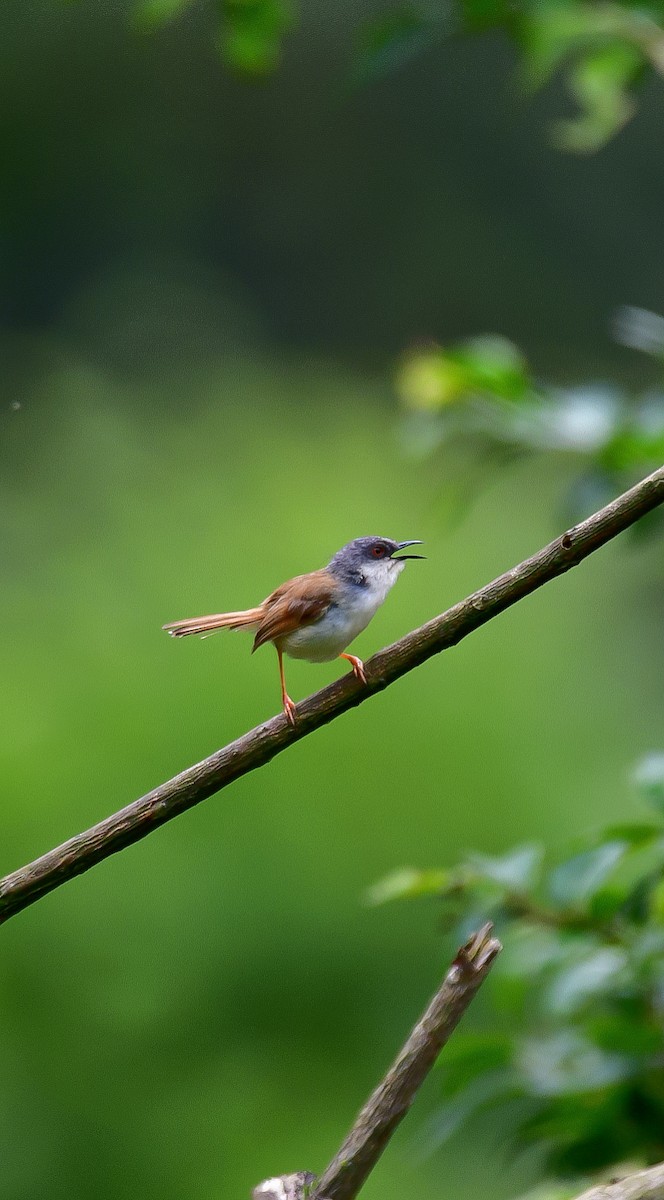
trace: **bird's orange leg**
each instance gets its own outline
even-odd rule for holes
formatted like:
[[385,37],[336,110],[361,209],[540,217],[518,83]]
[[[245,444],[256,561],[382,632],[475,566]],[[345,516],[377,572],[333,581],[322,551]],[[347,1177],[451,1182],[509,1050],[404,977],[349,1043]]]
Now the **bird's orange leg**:
[[340,657],[350,662],[352,666],[353,673],[359,681],[365,684],[367,683],[367,679],[363,663],[361,659],[350,654],[342,653]]
[[276,645],[278,657],[281,685],[283,709],[289,723],[295,728],[295,719],[296,705],[289,696],[286,689],[282,650]]

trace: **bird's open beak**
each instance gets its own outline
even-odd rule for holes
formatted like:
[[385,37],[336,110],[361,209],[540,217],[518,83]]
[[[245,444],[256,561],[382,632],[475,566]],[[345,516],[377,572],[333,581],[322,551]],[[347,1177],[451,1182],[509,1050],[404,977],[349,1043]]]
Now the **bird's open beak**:
[[[410,546],[423,543],[419,540],[412,540],[410,541],[405,541],[397,545],[397,551],[400,551]],[[398,561],[403,561],[409,559],[424,559],[426,556],[412,554],[410,555],[400,555]],[[394,558],[394,554],[389,557]]]

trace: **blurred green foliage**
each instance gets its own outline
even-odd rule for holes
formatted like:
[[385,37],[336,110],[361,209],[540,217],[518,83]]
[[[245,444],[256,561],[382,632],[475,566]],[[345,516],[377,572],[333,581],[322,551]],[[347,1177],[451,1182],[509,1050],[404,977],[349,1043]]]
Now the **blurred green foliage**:
[[282,36],[293,22],[290,6],[285,0],[222,0],[222,21],[219,38],[223,57],[236,69],[251,74],[260,75],[275,68],[279,61]]
[[[280,64],[282,37],[294,22],[294,14],[289,0],[215,0],[207,5],[213,15],[217,30],[216,38],[223,60],[234,69],[250,76],[261,76],[272,71]],[[194,0],[141,0],[134,12],[134,25],[139,30],[149,32],[179,18],[193,6]]]
[[[367,82],[400,67],[419,53],[452,36],[500,30],[509,35],[519,54],[522,83],[529,89],[539,89],[561,72],[580,111],[578,116],[554,123],[553,140],[564,150],[586,153],[598,150],[623,127],[636,111],[635,93],[648,73],[664,74],[664,5],[660,3],[639,4],[569,0],[523,0],[519,3],[507,3],[503,0],[456,0],[451,5],[424,0],[417,4],[398,5],[372,18],[364,18],[359,27],[351,77],[357,82]],[[215,0],[210,6],[218,15],[218,38],[224,59],[236,70],[251,75],[262,75],[279,65],[282,39],[296,18],[288,0]],[[192,0],[141,0],[134,11],[137,28],[153,29],[181,16],[192,4]]]
[[158,28],[163,24],[179,17],[194,4],[196,0],[141,0],[134,10],[134,20],[137,28],[147,31]]
[[519,56],[521,81],[529,91],[544,87],[557,73],[563,76],[579,110],[578,116],[555,122],[552,131],[553,141],[562,149],[579,153],[595,152],[607,143],[632,117],[636,109],[635,93],[647,74],[664,74],[664,4],[654,3],[640,5],[564,0],[523,0],[514,4],[500,0],[457,0],[452,5],[432,4],[408,5],[366,24],[360,34],[355,74],[365,81],[403,64],[418,50],[429,47],[451,36],[500,30],[510,37]]
[[[568,522],[584,517],[664,461],[664,374],[659,387],[650,387],[639,394],[601,381],[565,388],[537,382],[518,348],[501,336],[476,337],[447,348],[432,346],[410,351],[402,361],[395,384],[408,415],[403,430],[404,441],[411,453],[422,456],[436,455],[449,494],[456,485],[462,497],[469,501],[480,478],[486,487],[488,470],[520,456],[545,453],[578,464],[560,507]],[[618,341],[651,356],[664,372],[664,318],[641,309],[624,308],[616,316],[614,330]],[[661,528],[664,520],[661,511],[632,529],[631,537]]]
[[639,762],[633,779],[657,819],[613,825],[575,842],[571,851],[545,866],[541,844],[520,845],[497,858],[475,853],[447,871],[400,871],[381,881],[367,894],[371,904],[429,894],[441,900],[444,923],[453,926],[456,940],[489,918],[495,923],[506,947],[487,986],[497,1010],[494,1029],[457,1035],[441,1058],[439,1079],[444,1102],[427,1127],[432,1145],[447,1139],[478,1110],[509,1105],[512,1116],[509,1138],[514,1151],[535,1143],[544,1171],[580,1190],[586,1178],[622,1163],[651,1164],[664,1158],[664,1090],[661,1077],[664,1038],[664,753],[652,753]]

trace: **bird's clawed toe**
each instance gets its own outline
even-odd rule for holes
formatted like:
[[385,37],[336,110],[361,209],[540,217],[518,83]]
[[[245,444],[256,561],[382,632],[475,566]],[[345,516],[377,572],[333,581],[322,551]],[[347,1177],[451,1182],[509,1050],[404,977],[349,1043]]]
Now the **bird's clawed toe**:
[[294,728],[296,724],[296,705],[288,695],[289,694],[284,693],[283,700],[283,711],[290,725]]
[[367,678],[363,662],[357,656],[346,654],[341,654],[341,657],[347,660],[351,664],[354,676],[361,682],[366,685],[367,683]]

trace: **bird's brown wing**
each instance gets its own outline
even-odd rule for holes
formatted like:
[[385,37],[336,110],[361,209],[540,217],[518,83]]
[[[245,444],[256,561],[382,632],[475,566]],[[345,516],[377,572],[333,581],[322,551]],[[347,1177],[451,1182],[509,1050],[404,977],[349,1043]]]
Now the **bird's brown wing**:
[[257,629],[252,652],[268,641],[276,641],[304,625],[310,624],[321,618],[329,608],[338,593],[338,585],[326,570],[322,570],[298,576],[277,588],[262,604],[263,615]]

